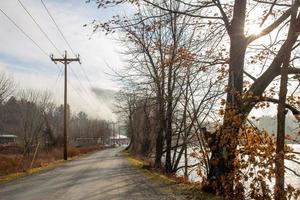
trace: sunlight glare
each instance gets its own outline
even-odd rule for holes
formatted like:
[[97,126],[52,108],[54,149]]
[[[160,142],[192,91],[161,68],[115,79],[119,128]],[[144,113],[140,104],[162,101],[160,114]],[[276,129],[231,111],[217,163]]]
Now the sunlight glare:
[[254,24],[252,25],[253,24],[249,25],[246,27],[246,35],[253,35],[251,34],[257,35],[261,34],[262,30],[261,26],[260,28],[259,25]]

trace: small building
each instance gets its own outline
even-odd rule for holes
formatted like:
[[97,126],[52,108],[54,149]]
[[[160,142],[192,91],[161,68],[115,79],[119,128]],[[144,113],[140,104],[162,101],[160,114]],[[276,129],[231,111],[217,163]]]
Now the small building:
[[17,139],[17,136],[16,135],[8,134],[0,134],[0,145],[4,145],[15,144]]
[[101,139],[100,138],[86,137],[79,137],[75,139],[75,146],[90,146],[99,144],[101,141]]
[[113,145],[125,146],[129,144],[129,138],[127,136],[123,135],[116,135],[118,136],[114,136],[110,137],[110,144]]

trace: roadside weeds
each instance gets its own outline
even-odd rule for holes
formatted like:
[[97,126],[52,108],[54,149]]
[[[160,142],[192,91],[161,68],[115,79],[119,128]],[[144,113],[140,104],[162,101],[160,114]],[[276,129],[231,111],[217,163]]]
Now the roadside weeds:
[[83,157],[87,156],[97,151],[101,151],[105,149],[106,148],[101,148],[99,149],[90,151],[86,151],[81,154],[77,155],[73,155],[69,157],[67,161],[66,161],[62,159],[52,161],[48,163],[43,163],[43,165],[39,167],[34,167],[30,169],[25,170],[21,172],[17,172],[8,174],[9,175],[0,176],[0,184],[3,184],[20,178],[28,176],[34,174],[52,169],[62,164],[67,162],[76,160]]
[[133,156],[126,152],[123,152],[124,158],[125,156],[132,166],[134,168],[141,172],[144,176],[148,177],[151,180],[155,182],[159,182],[167,185],[171,188],[174,193],[175,194],[184,196],[186,199],[195,200],[221,200],[222,198],[203,192],[196,183],[191,183],[186,181],[182,181],[179,177],[169,176],[158,171],[150,169],[145,169],[143,166],[143,161]]

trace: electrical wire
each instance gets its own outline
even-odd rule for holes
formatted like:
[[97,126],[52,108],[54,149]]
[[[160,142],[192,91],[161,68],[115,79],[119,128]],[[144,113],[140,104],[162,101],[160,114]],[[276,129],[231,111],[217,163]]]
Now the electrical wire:
[[50,38],[48,35],[43,29],[40,25],[35,19],[32,15],[20,0],[17,0],[18,2],[25,11],[30,17],[32,20],[43,34],[51,44],[56,50],[59,54],[61,54],[59,50],[52,40]]
[[41,0],[41,2],[45,9],[55,25],[59,32],[62,37],[66,43],[69,48],[70,48],[71,52],[75,55],[75,54],[72,48],[69,43],[66,39],[66,38],[59,27],[52,15],[46,5],[43,0]]
[[13,23],[16,28],[24,34],[22,35],[24,35],[39,48],[42,53],[48,57],[48,55],[45,50],[42,49],[40,45],[29,36],[15,21],[11,18],[0,8],[0,12],[12,23]]
[[[7,13],[5,13],[0,7],[0,12],[17,28],[21,33],[35,45],[48,59],[49,57],[47,53],[36,41],[21,28],[11,17],[9,17]],[[60,73],[61,71],[61,70],[57,65],[57,67],[59,71]]]
[[71,82],[68,81],[68,82],[73,89],[80,98],[84,100],[87,104],[85,105],[88,105],[90,107],[91,111],[92,111],[100,118],[102,118],[95,110],[93,107],[93,105],[91,105],[89,101],[88,101],[84,98],[83,97],[78,91],[71,83]]
[[[48,59],[49,57],[46,51],[29,35],[10,17],[9,17],[7,13],[0,8],[0,12],[13,24],[16,28],[40,50]],[[56,46],[46,33],[41,27],[30,13],[22,3],[18,0],[18,1],[23,8],[26,12],[31,18],[39,28],[41,32],[45,35],[48,40],[55,48],[59,53],[58,47],[57,49]],[[81,96],[77,89],[69,82],[69,83],[71,86],[81,98],[82,99],[85,101],[86,101],[87,105],[91,106],[91,103]],[[56,80],[54,85],[56,85],[59,79],[61,74],[62,74],[62,70],[56,65],[55,65],[59,70],[60,74],[58,74],[58,78]],[[84,91],[88,94],[80,81],[77,75],[75,77],[79,82],[82,88],[84,88]],[[92,112],[93,110],[101,119],[101,116],[91,107]],[[73,53],[74,53],[71,48],[70,48]],[[72,69],[74,75],[75,74],[73,70]],[[43,4],[44,4],[42,0],[41,0]],[[68,46],[70,46],[68,42]],[[53,17],[52,19],[54,20]],[[61,34],[63,35],[62,32]]]
[[[63,39],[66,43],[69,48],[73,54],[74,56],[75,54],[70,44],[66,38],[62,31],[55,20],[50,11],[47,7],[43,0],[41,0],[41,2],[43,5],[46,11],[59,32]],[[90,93],[86,90],[84,86],[75,72],[72,68],[70,68],[72,73],[77,81],[78,81],[84,92],[89,96],[90,96]],[[89,79],[85,71],[82,66],[81,64],[80,66],[84,73],[91,87],[91,84]]]
[[[54,18],[50,11],[46,5],[43,0],[41,0],[41,2],[43,5],[49,16],[53,22],[63,39],[75,57],[76,54],[74,53],[73,49],[68,41],[60,28]],[[83,66],[80,63],[80,67],[85,77],[89,83],[90,87],[92,88],[92,87],[89,77],[88,77],[86,72]]]

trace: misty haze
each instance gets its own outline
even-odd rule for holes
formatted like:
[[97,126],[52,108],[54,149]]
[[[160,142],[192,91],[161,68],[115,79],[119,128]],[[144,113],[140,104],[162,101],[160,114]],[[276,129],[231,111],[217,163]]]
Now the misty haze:
[[213,200],[300,200],[300,13],[300,0],[92,0],[1,0],[0,6],[0,200],[149,200],[182,200],[186,199]]

